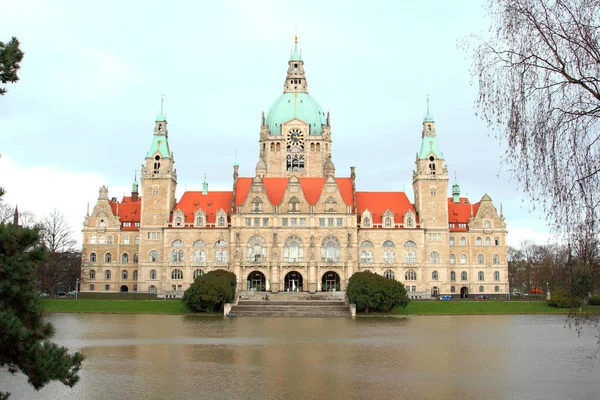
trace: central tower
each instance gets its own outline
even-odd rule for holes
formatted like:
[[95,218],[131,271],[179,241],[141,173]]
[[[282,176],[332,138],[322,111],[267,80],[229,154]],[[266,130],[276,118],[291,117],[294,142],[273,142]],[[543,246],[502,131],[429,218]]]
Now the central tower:
[[260,149],[260,157],[256,167],[256,175],[262,177],[286,177],[294,175],[298,177],[324,177],[324,166],[331,153],[331,137],[329,115],[324,113],[321,107],[313,97],[309,95],[303,60],[298,49],[298,40],[295,36],[294,49],[289,60],[287,75],[285,80],[283,94],[276,99],[265,118],[264,112],[261,121],[261,131],[259,143]]

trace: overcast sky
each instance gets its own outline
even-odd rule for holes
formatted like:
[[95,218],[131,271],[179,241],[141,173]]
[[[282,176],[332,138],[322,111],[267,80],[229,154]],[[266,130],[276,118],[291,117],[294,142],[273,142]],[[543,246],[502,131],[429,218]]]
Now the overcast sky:
[[139,170],[151,142],[155,117],[164,93],[171,149],[174,153],[178,175],[178,199],[185,190],[200,190],[203,174],[207,173],[210,190],[232,190],[232,164],[237,150],[241,176],[253,176],[258,153],[261,111],[267,111],[282,91],[294,35],[297,28],[310,93],[331,116],[334,160],[337,176],[349,176],[349,166],[357,166],[357,189],[363,191],[406,191],[412,201],[412,175],[428,94],[440,144],[452,179],[456,175],[464,195],[475,203],[487,192],[497,207],[502,203],[509,230],[508,243],[516,247],[524,238],[545,244],[550,232],[540,215],[520,192],[501,160],[505,149],[475,114],[476,87],[471,85],[469,56],[456,43],[470,34],[487,34],[488,23],[483,0],[443,1],[239,1],[119,1],[3,0],[0,42],[17,36],[25,53],[17,84],[7,85],[8,93],[0,99],[0,183],[7,191],[5,201],[41,216],[56,208],[66,215],[78,241],[87,205],[94,206],[100,185],[107,184],[111,198],[128,195],[135,170]]

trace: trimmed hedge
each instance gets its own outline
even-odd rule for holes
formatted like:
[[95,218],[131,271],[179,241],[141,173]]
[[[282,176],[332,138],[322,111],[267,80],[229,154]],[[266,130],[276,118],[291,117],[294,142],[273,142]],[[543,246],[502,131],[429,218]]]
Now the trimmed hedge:
[[551,298],[548,302],[549,306],[560,308],[579,308],[582,304],[582,300],[578,298],[572,296],[570,292],[566,290],[558,290],[551,293]]
[[588,304],[591,305],[600,306],[600,295],[597,295],[590,298]]
[[367,313],[371,311],[389,311],[398,306],[405,307],[409,304],[410,300],[402,283],[392,279],[387,279],[382,276],[366,271],[362,271],[352,275],[349,281],[346,294],[350,303],[356,304],[357,311],[363,311]]
[[236,277],[233,273],[223,270],[215,270],[198,277],[190,287],[185,292],[182,300],[187,309],[194,312],[213,312],[222,310],[225,303],[232,303],[235,297],[236,283]]

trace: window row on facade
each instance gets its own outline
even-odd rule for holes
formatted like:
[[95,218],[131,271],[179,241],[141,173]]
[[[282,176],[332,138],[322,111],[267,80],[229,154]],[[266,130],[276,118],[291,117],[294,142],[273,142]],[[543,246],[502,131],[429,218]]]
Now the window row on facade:
[[[106,237],[103,235],[95,236],[97,235],[89,235],[89,244],[105,244],[110,245],[115,244],[115,240],[113,235],[107,235]],[[121,236],[121,244],[125,245],[129,245],[131,244],[129,236]],[[133,241],[133,245],[139,245],[139,236],[134,236]]]
[[[467,239],[464,235],[459,238],[459,245],[462,246],[467,246]],[[477,246],[483,246],[484,241],[482,237],[476,237],[475,244]],[[492,245],[492,241],[491,237],[487,236],[486,238],[485,236],[485,246],[490,246]],[[456,245],[456,241],[455,237],[450,236],[449,241],[450,246],[454,246]],[[500,238],[498,237],[494,237],[493,242],[495,247],[496,246],[500,246]]]

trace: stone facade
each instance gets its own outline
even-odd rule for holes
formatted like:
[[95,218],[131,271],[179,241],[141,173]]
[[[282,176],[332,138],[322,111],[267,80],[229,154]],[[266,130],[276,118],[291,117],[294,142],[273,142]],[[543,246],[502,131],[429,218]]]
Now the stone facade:
[[186,192],[178,201],[175,196],[177,181],[174,158],[168,143],[168,124],[162,112],[157,118],[150,149],[146,154],[141,176],[141,193],[136,179],[132,186],[132,194],[120,200],[109,199],[107,187],[100,188],[98,201],[91,213],[86,214],[83,231],[83,291],[117,292],[122,291],[155,292],[162,296],[180,296],[198,275],[216,269],[225,269],[236,273],[239,290],[306,291],[344,290],[353,272],[368,270],[403,282],[413,297],[428,297],[443,294],[459,295],[476,294],[499,295],[508,293],[506,222],[487,194],[476,204],[460,196],[460,188],[455,181],[449,198],[449,179],[444,157],[438,146],[434,120],[428,112],[422,127],[422,142],[413,177],[414,204],[401,192],[359,192],[355,186],[356,171],[351,167],[350,177],[338,177],[331,158],[332,144],[329,113],[325,114],[308,92],[303,62],[296,48],[290,60],[283,93],[262,119],[259,141],[259,156],[254,177],[238,177],[238,165],[233,166],[233,191],[210,192],[205,181],[202,192]]

